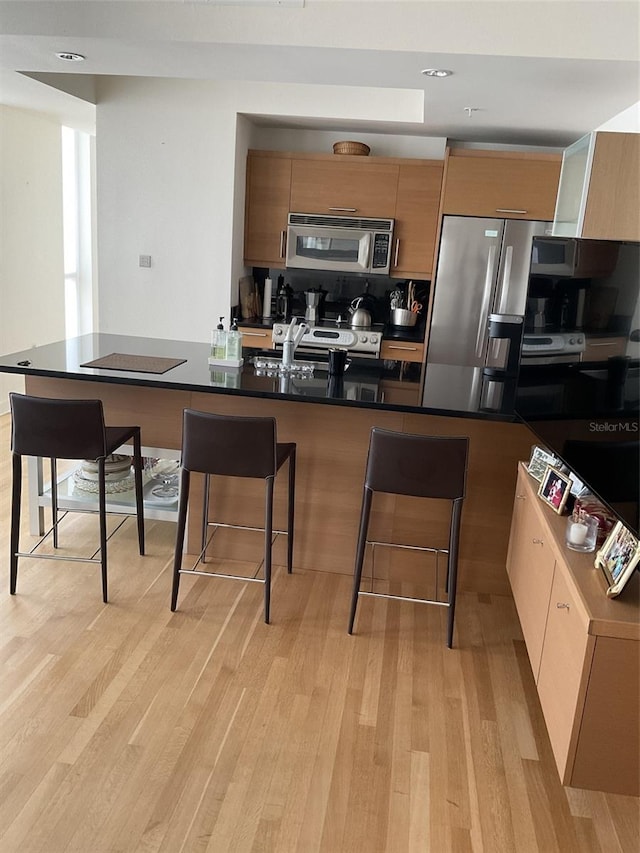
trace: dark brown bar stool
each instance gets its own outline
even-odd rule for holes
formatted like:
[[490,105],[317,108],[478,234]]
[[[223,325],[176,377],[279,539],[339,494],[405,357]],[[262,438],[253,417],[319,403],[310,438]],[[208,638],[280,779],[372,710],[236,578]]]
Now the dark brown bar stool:
[[[141,443],[139,426],[105,426],[102,402],[98,400],[49,399],[11,393],[10,402],[12,421],[11,445],[13,474],[11,528],[10,593],[15,595],[19,557],[101,563],[103,601],[107,603],[107,543],[106,516],[105,459],[123,444],[132,440],[138,536],[140,555],[144,554],[144,528]],[[98,505],[100,536],[100,546],[91,557],[47,555],[36,553],[38,547],[52,532],[54,548],[58,548],[58,526],[64,515],[59,517],[57,481],[57,459],[82,460],[95,460],[98,464]],[[19,552],[20,517],[22,482],[22,455],[49,458],[51,465],[51,492],[52,526],[29,552]],[[92,510],[70,508],[65,511],[87,512]]]
[[[287,567],[288,573],[292,573],[294,520],[296,443],[276,443],[276,419],[269,417],[249,417],[225,416],[184,409],[180,493],[175,550],[171,610],[176,611],[180,574],[190,574],[264,583],[264,619],[269,624],[270,610],[272,543],[274,533],[286,533],[288,538]],[[208,526],[264,531],[264,580],[258,578],[197,571],[197,566],[205,560]],[[265,479],[265,528],[246,527],[238,524],[225,524],[209,521],[209,475]],[[202,549],[192,569],[181,569],[191,472],[205,474],[205,495],[202,528]],[[273,493],[276,474],[288,459],[288,518],[287,531],[273,531]]]
[[[354,573],[354,581],[348,632],[352,635],[359,594],[447,606],[449,610],[447,645],[452,648],[457,579],[457,562],[461,513],[465,490],[469,439],[465,437],[439,437],[409,434],[373,428],[371,432],[364,487]],[[411,598],[389,594],[360,591],[365,548],[367,544],[406,548],[447,554],[447,603],[427,599]],[[404,545],[388,542],[376,542],[367,538],[373,492],[448,500],[452,502],[451,508],[448,550]]]

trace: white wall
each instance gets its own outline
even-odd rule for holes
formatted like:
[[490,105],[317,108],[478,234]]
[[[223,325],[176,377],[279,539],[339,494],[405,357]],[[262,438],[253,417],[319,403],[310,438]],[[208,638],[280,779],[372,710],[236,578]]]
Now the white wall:
[[[422,99],[406,92],[297,85],[248,84],[156,78],[113,78],[100,78],[97,89],[96,153],[99,292],[98,331],[164,338],[207,341],[219,315],[228,317],[231,304],[237,304],[238,279],[245,274],[243,246],[246,151],[251,147],[261,147],[261,128],[254,127],[251,116],[332,116],[366,120],[383,113],[399,121],[418,121],[422,114]],[[444,140],[425,140],[421,146],[422,156],[443,156]],[[389,154],[407,155],[403,137],[386,137]],[[295,131],[279,137],[282,143],[295,147],[299,141]],[[152,255],[151,269],[139,268],[139,254]],[[330,143],[320,133],[317,151],[331,151]]]
[[[64,338],[64,295],[61,128],[57,122],[37,113],[0,105],[0,348],[4,354],[51,342]],[[24,391],[23,377],[0,373],[0,412],[8,411],[8,391],[13,390]]]

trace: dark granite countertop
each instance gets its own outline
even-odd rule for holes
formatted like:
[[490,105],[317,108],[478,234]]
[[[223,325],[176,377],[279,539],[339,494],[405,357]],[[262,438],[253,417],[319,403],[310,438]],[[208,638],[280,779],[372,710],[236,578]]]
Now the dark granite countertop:
[[[332,381],[323,365],[323,356],[298,354],[299,361],[312,360],[318,365],[311,375],[273,375],[273,371],[257,369],[253,361],[261,353],[244,349],[244,364],[241,368],[209,366],[208,361],[210,346],[203,343],[106,334],[91,334],[36,347],[20,352],[0,356],[0,372],[88,380],[115,384],[140,385],[162,388],[301,401],[333,405],[352,406],[450,416],[512,421],[515,417],[428,404],[410,406],[386,402],[382,382],[386,379],[400,379],[419,390],[422,375],[417,371],[401,376],[398,363],[389,364],[379,360],[353,357],[341,383]],[[162,374],[80,366],[113,353],[186,360]],[[274,357],[273,351],[264,351],[263,355]]]

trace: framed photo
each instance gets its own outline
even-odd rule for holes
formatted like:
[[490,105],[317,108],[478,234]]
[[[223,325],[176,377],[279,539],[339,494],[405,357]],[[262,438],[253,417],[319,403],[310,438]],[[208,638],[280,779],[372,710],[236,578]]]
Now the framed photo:
[[620,593],[631,576],[640,559],[640,547],[638,539],[619,521],[618,521],[605,541],[601,549],[596,553],[595,566],[602,569],[609,584],[606,595],[610,597],[616,597]]
[[539,446],[534,446],[531,453],[531,457],[527,467],[528,472],[536,481],[541,482],[546,470],[547,466],[556,466],[558,462],[557,457]]
[[571,490],[572,480],[555,467],[548,465],[542,478],[538,493],[539,497],[553,509],[556,513],[561,514],[565,506]]

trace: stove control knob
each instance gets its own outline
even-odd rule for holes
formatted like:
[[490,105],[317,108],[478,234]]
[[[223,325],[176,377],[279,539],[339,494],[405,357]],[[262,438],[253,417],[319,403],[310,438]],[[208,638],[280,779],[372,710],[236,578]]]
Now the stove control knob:
[[580,336],[577,340],[577,344],[580,345],[582,345],[584,341],[585,340],[581,337]]
[[571,345],[575,345],[576,342],[574,338],[570,338],[569,340],[569,344]]
[[361,335],[360,338],[360,342],[362,343],[366,343],[368,339],[367,335]]
[[279,328],[274,328],[273,331],[273,336],[276,337],[281,337],[283,333],[283,330]]
[[371,335],[370,340],[371,343],[375,345],[378,341],[378,339],[377,335],[373,334],[375,335]]

